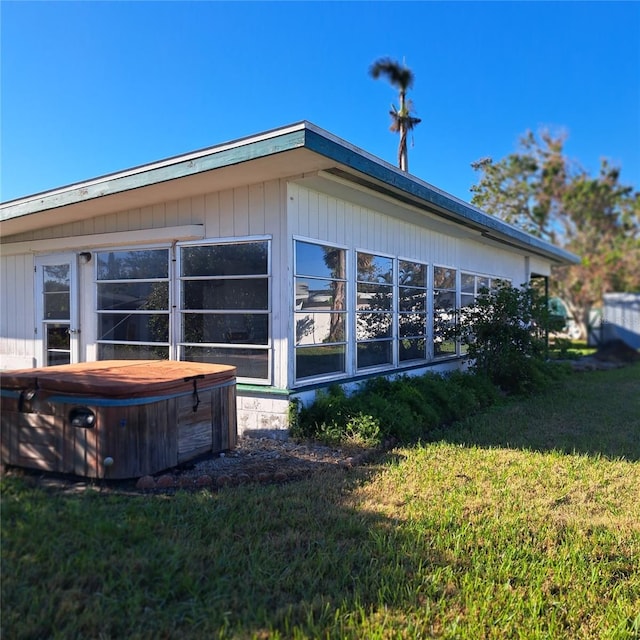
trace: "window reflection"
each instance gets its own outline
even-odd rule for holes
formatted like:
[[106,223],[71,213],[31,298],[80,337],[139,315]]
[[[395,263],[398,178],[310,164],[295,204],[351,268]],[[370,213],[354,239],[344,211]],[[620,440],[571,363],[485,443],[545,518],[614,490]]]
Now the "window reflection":
[[295,306],[294,313],[296,356],[296,379],[332,374],[345,372],[346,308],[346,253],[343,249],[296,240],[295,249]]
[[165,314],[161,315],[151,314],[127,314],[99,313],[98,318],[98,339],[103,340],[123,342],[169,342],[169,316]]
[[434,289],[451,289],[455,290],[456,270],[442,267],[434,267]]
[[370,282],[391,284],[393,281],[393,262],[392,258],[382,257],[371,254],[359,252],[357,256],[358,268],[357,279],[361,282]]
[[227,279],[186,280],[182,281],[182,308],[186,310],[267,310],[269,302],[269,295],[268,280],[264,278],[254,278],[252,279]]
[[183,317],[183,330],[182,341],[186,343],[221,343],[244,344],[268,344],[269,320],[267,314],[193,314],[185,313]]
[[447,337],[448,330],[455,324],[457,316],[456,291],[456,270],[442,267],[434,267],[434,289],[433,293],[434,303],[433,331],[434,353],[436,357],[452,356],[457,354],[457,344],[454,339]]
[[345,281],[296,278],[296,309],[300,310],[304,309],[315,310],[343,310],[345,306],[344,292],[346,284]]
[[296,274],[299,275],[311,276],[334,279],[344,279],[346,276],[346,270],[345,251],[342,249],[323,245],[300,241],[296,241],[295,248]]
[[380,341],[378,342],[371,342],[359,343],[357,346],[357,365],[359,369],[383,365],[388,364],[392,364],[392,356],[391,341]]
[[269,241],[250,242],[226,243],[180,247],[180,259],[181,359],[236,365],[238,378],[269,380],[270,308]]
[[372,313],[360,313],[357,315],[356,328],[356,336],[357,340],[368,340],[386,338],[391,337],[392,322],[392,318],[391,314]]
[[336,313],[327,314],[325,313],[295,313],[296,345],[329,343],[336,342],[341,342],[345,340],[345,322],[346,314]]
[[98,283],[97,289],[98,297],[98,309],[103,310],[167,310],[169,303],[169,295],[168,282],[155,283],[143,282],[123,282],[119,283]]
[[159,347],[157,343],[169,344],[169,250],[164,248],[98,252],[96,255],[98,330],[98,354],[100,359],[111,358],[131,359],[136,358],[163,359],[168,357],[168,347]]
[[187,361],[217,364],[224,364],[236,367],[238,377],[260,380],[264,380],[270,378],[268,350],[247,348],[232,348],[201,346],[186,346],[183,350],[183,359]]
[[427,284],[427,274],[426,265],[419,263],[415,263],[401,260],[399,263],[399,286],[408,286],[426,288]]

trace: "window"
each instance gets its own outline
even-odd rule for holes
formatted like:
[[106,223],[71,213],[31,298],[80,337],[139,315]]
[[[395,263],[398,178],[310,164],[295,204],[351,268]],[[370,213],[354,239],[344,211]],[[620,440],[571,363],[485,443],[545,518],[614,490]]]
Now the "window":
[[238,378],[262,381],[270,379],[270,283],[269,242],[262,241],[189,246],[180,247],[180,338],[178,343],[181,360],[226,364],[236,366]]
[[423,264],[400,260],[399,265],[398,288],[398,326],[399,362],[421,359],[427,358],[427,342],[426,338],[427,326],[427,267]]
[[313,377],[344,373],[346,368],[346,251],[340,248],[300,241],[295,241],[294,275],[295,297],[294,321],[295,327],[295,376],[298,380]]
[[98,359],[169,359],[170,322],[169,289],[169,250],[164,248],[99,252],[96,256],[97,282],[97,325]]
[[495,278],[462,272],[461,275],[461,286],[460,303],[461,307],[469,306],[473,304],[478,295],[484,291],[493,293],[502,286],[510,286],[510,281],[505,279]]
[[434,357],[454,356],[457,352],[456,341],[446,337],[446,330],[456,322],[456,280],[457,274],[455,269],[440,267],[434,267],[433,295],[434,299],[433,337],[434,343]]
[[461,273],[461,290],[460,303],[461,307],[469,306],[473,304],[476,298],[481,292],[483,290],[491,290],[491,279],[487,277],[468,273]]
[[368,253],[357,252],[356,308],[356,328],[357,368],[361,369],[376,366],[393,364],[393,259]]

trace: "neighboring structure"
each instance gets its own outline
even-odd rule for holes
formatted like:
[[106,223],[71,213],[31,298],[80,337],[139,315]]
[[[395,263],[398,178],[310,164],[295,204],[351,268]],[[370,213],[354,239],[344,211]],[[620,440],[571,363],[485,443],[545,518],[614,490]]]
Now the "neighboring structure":
[[629,346],[635,349],[640,349],[640,293],[608,293],[603,296],[604,305],[600,333],[600,339],[603,344],[616,339],[621,339]]
[[1,265],[0,368],[10,369],[109,359],[161,359],[201,361],[235,365],[238,371],[238,431],[285,428],[289,400],[296,396],[307,400],[316,389],[331,382],[350,384],[370,376],[397,372],[418,373],[455,367],[461,362],[458,344],[441,340],[437,330],[449,307],[471,303],[478,289],[504,279],[519,286],[534,276],[548,277],[552,265],[576,262],[575,256],[527,234],[357,148],[306,121],[255,136],[1,204]]

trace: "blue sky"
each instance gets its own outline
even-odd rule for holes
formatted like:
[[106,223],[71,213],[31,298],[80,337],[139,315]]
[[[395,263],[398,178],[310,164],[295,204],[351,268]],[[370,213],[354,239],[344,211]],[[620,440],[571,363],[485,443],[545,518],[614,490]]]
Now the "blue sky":
[[1,1],[1,135],[0,200],[5,201],[221,143],[306,119],[395,165],[398,139],[389,129],[389,108],[398,96],[386,80],[372,80],[367,71],[374,60],[385,55],[406,62],[417,78],[409,96],[422,122],[415,130],[409,152],[410,173],[467,201],[470,187],[480,178],[469,165],[484,156],[500,159],[515,149],[521,133],[546,127],[567,132],[566,153],[595,175],[603,156],[622,168],[621,182],[640,188],[640,2],[154,2],[17,2]]

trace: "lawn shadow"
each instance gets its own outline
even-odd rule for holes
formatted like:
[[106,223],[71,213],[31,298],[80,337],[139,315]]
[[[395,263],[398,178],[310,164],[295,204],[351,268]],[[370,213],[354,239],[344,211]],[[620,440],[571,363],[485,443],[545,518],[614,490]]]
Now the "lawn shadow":
[[[427,538],[415,536],[379,509],[362,510],[355,493],[377,476],[387,458],[385,454],[358,468],[329,468],[301,481],[269,485],[249,485],[221,491],[179,492],[173,495],[104,495],[94,491],[70,494],[25,485],[20,491],[20,478],[7,478],[9,490],[3,493],[3,634],[7,637],[215,637],[220,638],[291,637],[295,628],[300,637],[352,637],[361,615],[383,610],[393,628],[395,612],[406,623],[406,611],[421,611],[421,607],[441,601],[450,585],[434,580],[425,581],[425,576],[452,562],[431,547]],[[433,621],[422,611],[414,624],[429,624]]]

